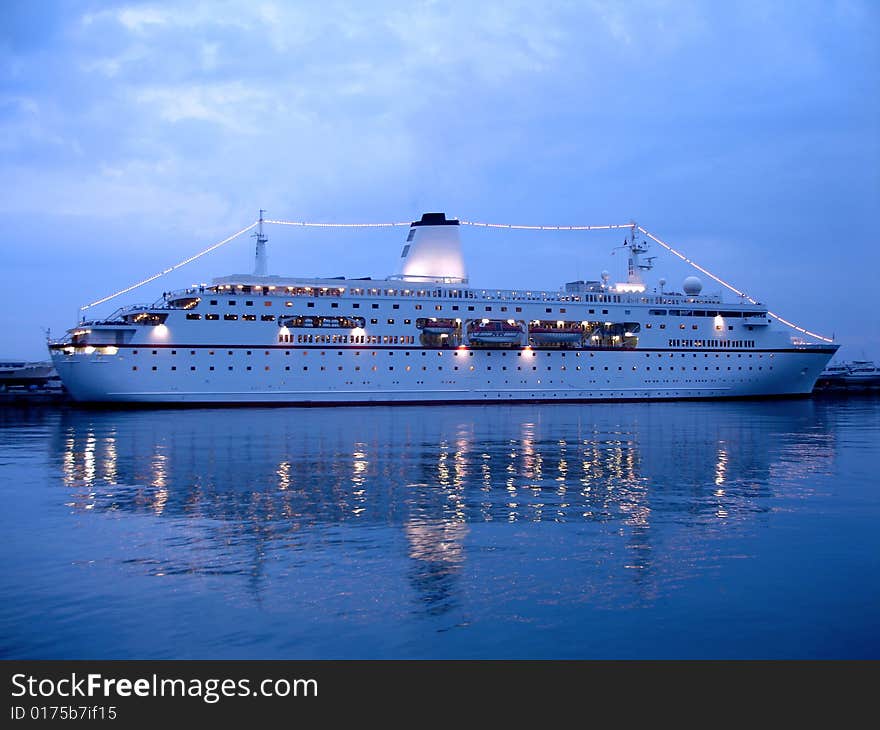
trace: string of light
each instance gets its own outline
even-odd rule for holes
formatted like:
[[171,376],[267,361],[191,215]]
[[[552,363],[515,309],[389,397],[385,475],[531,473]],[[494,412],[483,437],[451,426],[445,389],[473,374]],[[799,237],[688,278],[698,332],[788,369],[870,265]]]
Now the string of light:
[[535,225],[505,224],[469,221],[461,220],[459,224],[477,227],[509,229],[552,231],[585,231],[600,230],[623,229],[631,229],[636,225],[632,223],[622,224],[616,224],[589,226]]
[[[697,270],[741,297],[758,306],[759,302],[698,264],[639,225],[637,229],[643,234]],[[767,314],[783,324],[792,328],[804,334],[832,344],[833,339],[823,336],[800,327],[769,310]]]
[[332,223],[320,222],[290,221],[271,219],[264,219],[263,222],[269,224],[304,227],[331,228],[378,228],[393,227],[410,226],[411,222],[391,222],[369,223]]
[[194,261],[203,256],[230,242],[255,227],[259,221],[255,222],[224,239],[175,264],[151,276],[114,293],[80,307],[80,311],[84,311],[88,309],[104,303],[124,294],[128,293]]

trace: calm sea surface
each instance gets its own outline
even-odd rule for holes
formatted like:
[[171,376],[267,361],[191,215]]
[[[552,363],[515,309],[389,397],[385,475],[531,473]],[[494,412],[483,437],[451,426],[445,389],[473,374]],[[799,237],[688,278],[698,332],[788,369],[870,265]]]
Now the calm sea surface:
[[1,567],[0,571],[0,658],[353,658],[880,657],[880,398],[767,402],[299,409],[161,410],[156,411],[0,410]]

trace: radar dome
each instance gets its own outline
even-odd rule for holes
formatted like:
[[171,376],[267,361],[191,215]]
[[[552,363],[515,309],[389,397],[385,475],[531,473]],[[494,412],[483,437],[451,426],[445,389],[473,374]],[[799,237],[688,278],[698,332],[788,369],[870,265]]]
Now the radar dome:
[[608,280],[610,275],[608,271],[604,269],[601,273],[601,276],[602,280],[606,281]]
[[686,294],[692,296],[700,295],[703,285],[700,279],[695,276],[688,276],[683,283],[683,289]]

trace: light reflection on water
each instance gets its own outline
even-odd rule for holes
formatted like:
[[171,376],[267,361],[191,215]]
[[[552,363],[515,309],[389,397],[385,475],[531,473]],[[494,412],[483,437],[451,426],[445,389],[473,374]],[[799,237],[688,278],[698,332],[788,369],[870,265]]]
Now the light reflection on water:
[[[28,486],[21,509],[40,518],[54,534],[55,551],[38,550],[32,565],[8,571],[4,589],[54,594],[58,655],[78,656],[83,647],[64,613],[90,601],[73,587],[83,564],[93,565],[93,584],[113,597],[113,609],[89,605],[87,611],[112,626],[140,610],[174,611],[181,621],[202,620],[208,597],[219,638],[184,630],[175,642],[134,638],[95,646],[99,656],[322,656],[552,656],[701,654],[687,643],[638,650],[622,643],[636,621],[657,617],[658,606],[695,592],[693,611],[708,599],[702,590],[725,575],[729,562],[764,559],[765,537],[780,513],[808,499],[825,500],[838,467],[841,410],[818,401],[781,402],[400,408],[273,409],[6,413],[0,421],[0,460]],[[2,613],[5,653],[28,657],[53,653],[29,634],[38,602],[25,599],[19,609]],[[620,635],[609,643],[583,637],[577,624],[597,621]],[[866,419],[877,428],[877,406],[866,403]],[[21,457],[23,448],[42,455],[37,465]],[[230,645],[230,628],[245,615],[250,629],[238,627]],[[468,636],[453,640],[437,638],[457,631]]]

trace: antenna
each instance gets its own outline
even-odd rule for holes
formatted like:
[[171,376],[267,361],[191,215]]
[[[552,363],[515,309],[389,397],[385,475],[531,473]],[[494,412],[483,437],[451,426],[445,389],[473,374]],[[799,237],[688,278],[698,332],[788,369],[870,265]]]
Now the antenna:
[[264,214],[266,210],[260,208],[257,231],[253,235],[256,241],[254,276],[267,276],[268,262],[266,252],[266,245],[268,238],[263,231]]

